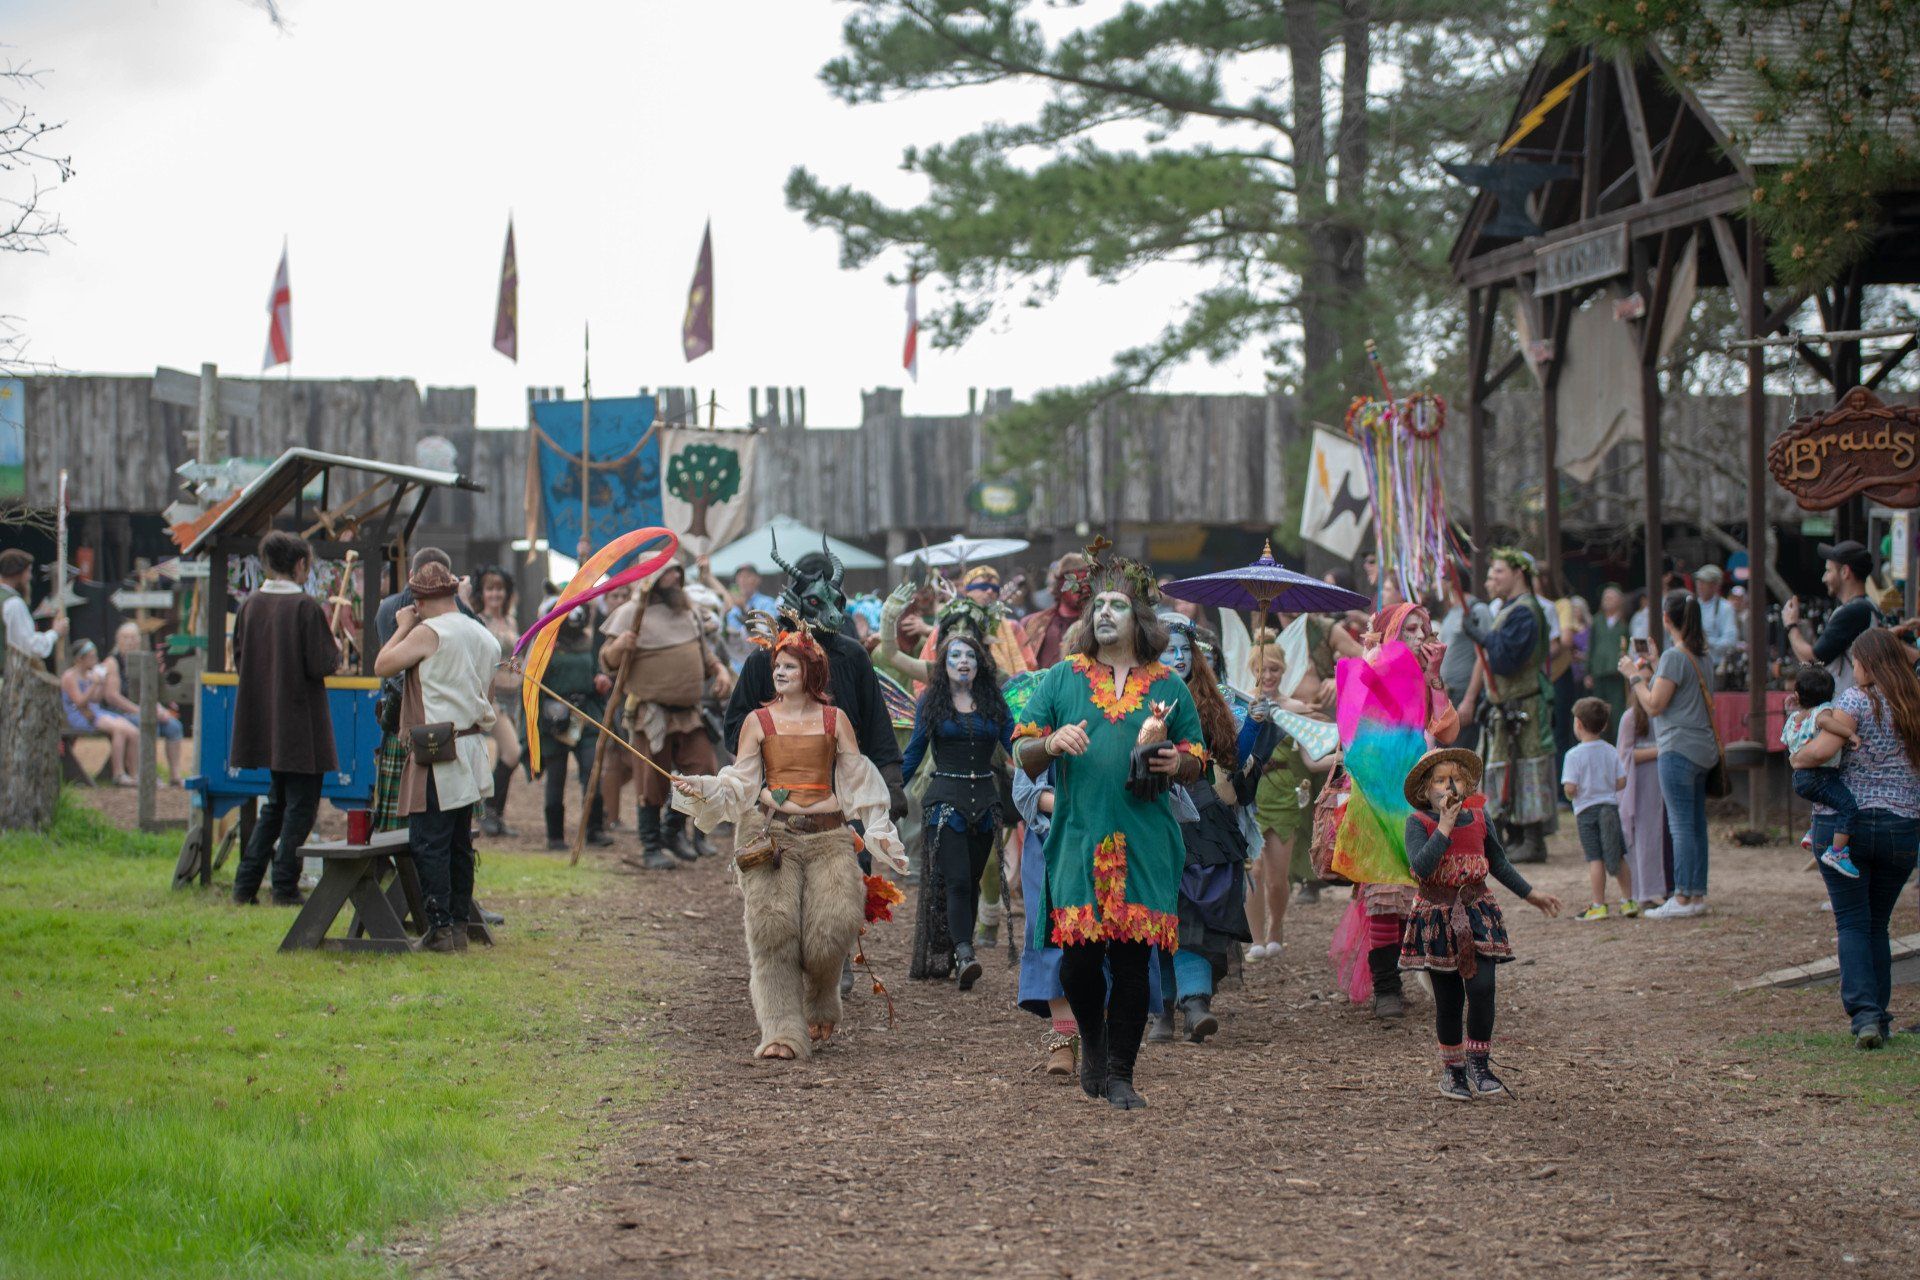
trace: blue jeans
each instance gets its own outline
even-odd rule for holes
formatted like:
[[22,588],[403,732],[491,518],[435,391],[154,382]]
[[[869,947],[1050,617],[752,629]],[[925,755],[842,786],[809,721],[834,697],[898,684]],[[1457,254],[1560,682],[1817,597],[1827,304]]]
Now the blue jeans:
[[1180,950],[1169,957],[1164,951],[1156,951],[1149,969],[1150,1007],[1156,1011],[1169,1001],[1183,1000],[1196,995],[1212,996],[1214,989],[1212,966],[1206,955],[1193,950]]
[[[1916,850],[1920,845],[1920,820],[1902,817],[1883,809],[1860,809],[1851,835],[1849,851],[1860,872],[1858,879],[1845,877],[1821,864],[1820,869],[1833,905],[1843,1004],[1855,1034],[1888,1026],[1891,973],[1889,922],[1896,903],[1916,864]],[[1835,814],[1818,814],[1813,821],[1816,845],[1828,843],[1837,828]]]
[[1810,802],[1833,810],[1836,821],[1835,834],[1850,834],[1858,809],[1850,788],[1842,781],[1839,767],[1794,769],[1791,775],[1792,785],[1796,794]]
[[1673,843],[1673,881],[1675,894],[1691,897],[1705,897],[1708,886],[1708,838],[1705,788],[1708,769],[1675,752],[1662,752],[1657,759],[1657,768]]

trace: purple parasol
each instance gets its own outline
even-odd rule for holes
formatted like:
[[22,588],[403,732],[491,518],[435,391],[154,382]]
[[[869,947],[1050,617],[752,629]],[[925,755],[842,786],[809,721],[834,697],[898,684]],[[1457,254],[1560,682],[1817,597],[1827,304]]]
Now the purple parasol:
[[1263,613],[1343,612],[1356,609],[1373,610],[1371,598],[1283,567],[1273,558],[1269,541],[1257,562],[1247,566],[1168,582],[1160,588],[1167,595],[1193,603]]

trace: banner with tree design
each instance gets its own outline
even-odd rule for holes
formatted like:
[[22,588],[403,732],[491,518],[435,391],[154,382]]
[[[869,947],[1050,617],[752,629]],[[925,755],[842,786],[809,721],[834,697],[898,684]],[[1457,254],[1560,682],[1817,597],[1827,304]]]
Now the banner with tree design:
[[732,542],[747,530],[750,516],[753,460],[756,438],[753,432],[736,430],[666,429],[662,431],[662,506],[665,525],[679,532],[690,551],[703,551]]

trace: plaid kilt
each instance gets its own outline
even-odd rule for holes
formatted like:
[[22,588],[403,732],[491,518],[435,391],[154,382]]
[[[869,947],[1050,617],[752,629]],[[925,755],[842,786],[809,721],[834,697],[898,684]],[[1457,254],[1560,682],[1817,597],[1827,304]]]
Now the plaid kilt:
[[375,831],[395,830],[407,825],[406,820],[398,817],[398,809],[402,777],[408,754],[406,746],[397,735],[383,733],[381,743],[376,754],[377,770],[372,813],[372,824]]

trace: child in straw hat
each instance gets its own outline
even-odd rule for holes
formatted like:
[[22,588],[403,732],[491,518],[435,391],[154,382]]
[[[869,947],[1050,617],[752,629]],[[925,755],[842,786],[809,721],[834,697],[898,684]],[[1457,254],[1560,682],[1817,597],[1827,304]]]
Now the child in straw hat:
[[1423,754],[1406,779],[1404,794],[1414,811],[1407,820],[1405,839],[1410,867],[1420,885],[1407,921],[1400,960],[1401,969],[1427,970],[1433,986],[1437,1038],[1443,1073],[1438,1087],[1443,1096],[1463,1101],[1507,1092],[1490,1068],[1489,1057],[1495,1010],[1495,970],[1513,957],[1502,914],[1486,883],[1489,875],[1549,916],[1558,916],[1562,904],[1558,898],[1532,887],[1510,862],[1480,805],[1481,762],[1476,753],[1458,748],[1438,748]]

